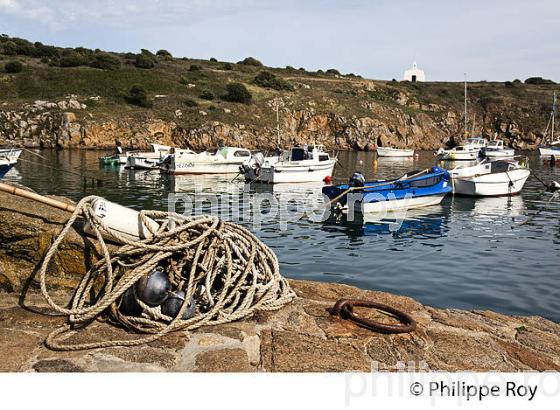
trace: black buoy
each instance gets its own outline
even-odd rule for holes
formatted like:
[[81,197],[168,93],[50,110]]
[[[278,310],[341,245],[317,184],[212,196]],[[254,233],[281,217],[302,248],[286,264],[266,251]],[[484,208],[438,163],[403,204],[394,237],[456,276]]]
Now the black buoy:
[[[173,318],[177,316],[185,300],[186,295],[184,291],[180,290],[175,292],[171,292],[169,296],[162,306],[162,313]],[[182,320],[186,320],[194,316],[196,306],[194,298],[191,296],[187,303],[188,304],[182,316]]]
[[149,306],[154,307],[162,304],[168,298],[171,288],[171,284],[162,267],[159,267],[147,275],[143,276],[136,284],[135,289],[137,297],[143,302]]
[[127,316],[139,316],[142,312],[142,307],[138,304],[134,290],[134,287],[129,287],[121,297],[121,301],[119,307],[119,311],[123,314]]

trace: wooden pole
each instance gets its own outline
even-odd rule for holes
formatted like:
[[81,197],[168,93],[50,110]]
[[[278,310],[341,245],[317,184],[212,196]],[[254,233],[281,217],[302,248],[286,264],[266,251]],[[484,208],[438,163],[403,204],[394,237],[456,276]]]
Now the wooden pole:
[[18,188],[8,184],[0,183],[0,191],[28,199],[48,205],[68,212],[73,212],[77,209],[74,205],[70,204],[51,198],[43,196],[33,192]]

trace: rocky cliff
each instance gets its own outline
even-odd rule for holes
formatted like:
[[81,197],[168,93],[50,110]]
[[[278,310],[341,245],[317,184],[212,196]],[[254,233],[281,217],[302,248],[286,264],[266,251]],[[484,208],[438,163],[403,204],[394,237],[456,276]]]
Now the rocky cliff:
[[[68,99],[54,102],[37,100],[33,103],[23,104],[18,110],[0,110],[0,145],[20,146],[38,148],[70,148],[111,149],[118,142],[128,149],[145,149],[152,142],[201,150],[211,149],[220,143],[254,149],[258,148],[273,149],[276,145],[277,135],[274,123],[258,127],[253,124],[229,123],[221,121],[205,121],[199,126],[187,128],[180,123],[181,110],[175,110],[178,120],[159,118],[155,115],[122,115],[116,112],[113,118],[96,119],[94,115],[88,112],[88,100],[95,97],[81,98],[73,96]],[[417,149],[436,149],[441,146],[459,143],[463,138],[462,114],[455,111],[441,111],[441,107],[427,106],[423,111],[412,114],[406,113],[403,107],[388,107],[378,104],[363,104],[372,114],[361,116],[345,116],[330,112],[317,112],[308,108],[292,110],[284,109],[281,114],[281,140],[284,145],[315,142],[324,144],[328,149],[359,150],[373,150],[377,146],[411,147]],[[514,119],[497,112],[484,112],[477,132],[489,138],[496,137],[503,139],[510,145],[519,149],[534,149],[542,140],[544,130],[525,122],[527,114]],[[205,117],[204,111],[200,111],[199,116]]]

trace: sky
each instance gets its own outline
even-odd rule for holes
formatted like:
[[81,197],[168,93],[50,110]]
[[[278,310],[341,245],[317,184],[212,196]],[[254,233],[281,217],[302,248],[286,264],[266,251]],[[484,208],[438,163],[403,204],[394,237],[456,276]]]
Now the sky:
[[56,0],[0,0],[0,33],[64,47],[82,46],[113,51],[130,51],[167,49],[175,56],[207,59],[213,57],[221,61],[238,61],[251,55],[268,66],[281,67],[288,65],[312,70],[334,68],[344,73],[353,73],[375,79],[402,79],[403,71],[415,61],[425,72],[428,81],[462,81],[465,72],[469,80],[504,81],[539,76],[560,82],[560,0],[274,0]]

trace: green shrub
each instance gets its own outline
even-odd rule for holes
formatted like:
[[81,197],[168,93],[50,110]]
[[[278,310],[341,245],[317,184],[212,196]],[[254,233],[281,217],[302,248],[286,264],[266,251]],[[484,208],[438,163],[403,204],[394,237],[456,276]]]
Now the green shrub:
[[555,84],[554,81],[548,79],[544,79],[541,77],[530,77],[525,80],[525,84]]
[[197,71],[201,71],[202,69],[203,68],[199,65],[195,64],[191,64],[189,68],[189,71],[193,72]]
[[253,79],[253,83],[259,86],[264,88],[268,88],[278,90],[289,90],[289,91],[293,90],[293,86],[288,82],[283,79],[276,76],[272,73],[267,71],[262,71]]
[[109,53],[100,51],[95,53],[93,60],[90,65],[95,68],[109,70],[115,70],[120,68],[121,63],[119,58]]
[[88,60],[82,55],[74,51],[70,50],[65,50],[59,60],[59,65],[62,67],[75,67],[88,64]]
[[141,49],[141,54],[144,54],[153,58],[155,58],[155,55],[149,50],[145,49]]
[[521,84],[521,80],[517,79],[514,79],[513,82],[515,84]]
[[297,70],[292,66],[288,65],[284,68],[288,71],[293,72]]
[[188,107],[197,107],[198,105],[198,103],[194,100],[190,98],[188,98],[183,101],[183,104]]
[[209,105],[207,109],[211,111],[216,110],[216,106],[214,105]]
[[216,58],[212,57],[209,59],[210,62],[217,63],[218,61]]
[[228,62],[227,62],[223,64],[221,68],[223,69],[221,70],[230,71],[234,69],[234,68],[233,64],[232,64]]
[[237,63],[240,64],[244,65],[253,66],[262,67],[263,65],[260,61],[252,57],[248,57]]
[[4,69],[6,73],[18,73],[22,71],[23,69],[23,64],[18,61],[10,61],[5,64]]
[[510,88],[514,87],[514,83],[510,81],[505,81],[504,85],[506,88]]
[[134,85],[129,91],[127,95],[126,94],[125,99],[129,104],[136,105],[142,107],[148,108],[152,107],[153,103],[148,99],[146,91],[144,88],[138,85]]
[[60,54],[59,50],[56,47],[42,44],[41,42],[35,42],[34,44],[35,52],[35,56],[38,57],[58,57]]
[[80,54],[84,56],[92,56],[94,53],[92,49],[90,49],[83,47],[77,47],[73,49],[75,52]]
[[164,49],[161,49],[156,52],[156,55],[161,57],[172,58],[172,54],[168,51]]
[[136,55],[134,63],[135,67],[145,69],[149,69],[154,68],[155,64],[153,58],[148,55],[144,53],[141,53]]
[[12,41],[7,41],[2,44],[1,53],[7,55],[17,55],[17,45]]
[[226,94],[222,96],[222,99],[226,100],[226,101],[242,103],[246,104],[250,104],[252,100],[252,95],[242,83],[233,82],[226,85]]
[[326,71],[327,74],[340,75],[340,72],[336,69],[332,68],[327,70]]
[[209,100],[214,100],[215,98],[215,96],[211,91],[205,90],[198,96],[202,99]]

